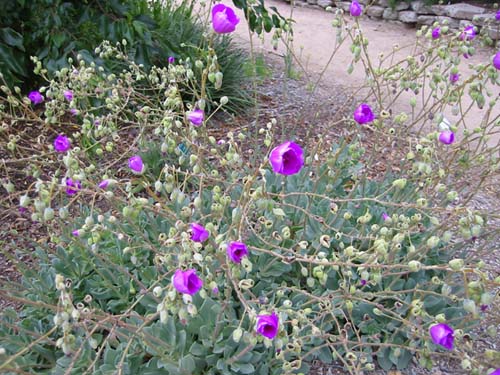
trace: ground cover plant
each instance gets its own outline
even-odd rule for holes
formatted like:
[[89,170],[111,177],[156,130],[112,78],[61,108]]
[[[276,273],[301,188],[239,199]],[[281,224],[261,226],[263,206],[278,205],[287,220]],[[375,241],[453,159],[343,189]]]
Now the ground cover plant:
[[[313,359],[341,363],[347,373],[407,367],[412,360],[424,367],[445,356],[457,359],[465,372],[497,375],[499,353],[492,349],[474,353],[472,328],[483,325],[485,335],[496,336],[496,322],[485,324],[486,312],[494,308],[499,275],[483,258],[493,250],[500,231],[494,224],[500,212],[476,209],[469,204],[482,188],[495,185],[499,169],[499,144],[490,142],[498,133],[500,122],[497,114],[500,56],[496,51],[464,81],[457,66],[464,54],[472,54],[479,38],[471,28],[455,33],[442,24],[420,30],[414,55],[397,62],[377,61],[369,55],[369,43],[357,21],[364,8],[354,1],[349,15],[332,14],[337,43],[351,43],[354,65],[366,69],[366,90],[356,94],[354,107],[341,120],[359,136],[332,142],[299,140],[292,130],[272,119],[220,136],[211,124],[231,101],[226,95],[213,102],[214,113],[209,113],[205,82],[212,80],[223,88],[225,76],[214,70],[219,57],[209,44],[199,60],[177,59],[164,66],[145,67],[131,57],[128,42],[104,42],[93,51],[101,61],[120,61],[121,71],[114,73],[80,55],[27,97],[3,85],[1,140],[6,153],[2,165],[3,202],[48,229],[50,244],[37,243],[32,256],[36,265],[21,267],[22,284],[6,286],[0,293],[23,303],[21,307],[2,312],[0,370],[7,373],[68,374],[306,374]],[[221,4],[208,4],[199,11],[206,16],[211,35],[231,33],[243,24],[232,8]],[[371,170],[378,157],[396,144],[401,156],[378,175]],[[292,31],[285,19],[259,29],[249,16],[254,29],[272,31],[276,41]],[[484,117],[471,129],[464,118],[472,106],[484,108]],[[410,94],[411,112],[390,113],[396,98]],[[451,123],[443,114],[451,108],[460,119]],[[182,95],[184,86],[193,90],[189,100]],[[473,99],[468,107],[462,106],[465,96]],[[286,138],[276,136],[283,127]],[[235,4],[248,9],[246,1]],[[369,136],[371,148],[364,147]]]

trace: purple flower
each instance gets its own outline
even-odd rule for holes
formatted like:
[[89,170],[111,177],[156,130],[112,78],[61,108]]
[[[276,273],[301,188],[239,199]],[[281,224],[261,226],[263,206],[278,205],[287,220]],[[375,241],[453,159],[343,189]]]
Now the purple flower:
[[57,152],[65,152],[69,150],[71,146],[71,142],[70,141],[67,137],[62,134],[60,134],[55,138],[54,143],[54,147]]
[[101,181],[98,185],[98,187],[102,189],[106,189],[108,186],[110,182],[109,179],[105,179]]
[[128,163],[129,168],[130,168],[133,172],[141,174],[144,170],[144,165],[141,157],[137,155],[133,155],[135,156],[130,157]]
[[174,64],[175,60],[176,59],[172,56],[169,56],[168,59],[168,63],[170,64]]
[[437,27],[432,30],[432,38],[435,39],[439,39],[441,35],[441,31],[440,27]]
[[386,221],[390,219],[390,217],[385,211],[381,216],[383,221]]
[[191,240],[197,242],[203,242],[207,240],[209,236],[209,232],[201,225],[197,223],[191,223],[191,228],[192,232],[191,236]]
[[187,116],[189,121],[194,125],[196,126],[200,126],[203,122],[204,118],[204,114],[203,110],[199,109],[197,109],[195,110],[190,112],[189,111]]
[[66,193],[71,196],[76,194],[81,188],[81,182],[78,180],[74,180],[70,178],[66,178],[65,182],[66,186]]
[[[497,369],[488,375],[500,375],[500,368]],[[499,12],[500,14],[500,11]],[[497,14],[498,16],[498,13]]]
[[286,175],[290,175],[298,173],[304,164],[304,160],[303,151],[301,147],[295,143],[290,141],[288,141],[274,148],[271,152],[269,157],[272,168],[275,173]]
[[460,35],[460,39],[470,41],[474,39],[476,35],[476,33],[475,29],[473,25],[470,25],[466,26]]
[[233,9],[224,5],[219,3],[215,5],[212,9],[212,23],[214,31],[221,34],[233,32],[240,20],[236,15]]
[[485,304],[481,304],[480,307],[481,312],[485,312],[488,308],[489,306]]
[[363,279],[360,280],[360,285],[363,286],[365,286],[367,284],[367,280]]
[[431,336],[432,340],[436,345],[440,345],[449,350],[453,350],[454,337],[454,333],[453,329],[444,323],[440,323],[435,325],[430,328],[429,332]]
[[39,91],[33,91],[29,93],[28,97],[32,103],[36,105],[42,103],[44,100],[44,98]]
[[363,103],[358,106],[353,115],[356,122],[361,125],[364,124],[372,122],[375,118],[375,116],[371,108],[368,104]]
[[175,288],[178,292],[185,294],[193,295],[197,293],[201,288],[204,282],[196,275],[196,271],[194,269],[190,269],[185,271],[180,270],[176,270],[172,281]]
[[500,51],[498,51],[494,57],[493,60],[493,66],[498,70],[500,70]]
[[496,20],[500,21],[500,11],[499,9],[496,13],[495,18]]
[[70,90],[65,90],[63,94],[66,100],[69,101],[73,100],[73,92]]
[[227,250],[227,254],[231,260],[235,263],[241,263],[241,261],[243,257],[248,255],[248,251],[247,247],[244,243],[240,242],[232,242],[228,245]]
[[72,109],[71,107],[70,112],[73,116],[77,116],[79,113],[79,111],[77,109],[73,108]]
[[78,230],[73,230],[72,233],[73,236],[78,237],[80,234]]
[[257,316],[257,322],[256,331],[265,337],[269,339],[273,339],[277,335],[279,323],[279,319],[277,315],[273,312],[272,314],[268,315],[266,314]]
[[439,141],[444,144],[448,145],[453,143],[455,138],[455,136],[453,132],[449,130],[444,130],[446,131],[442,131],[439,135]]
[[363,9],[359,2],[355,0],[353,0],[350,6],[350,12],[351,16],[355,17],[359,17],[362,13]]
[[449,79],[452,84],[456,83],[459,80],[460,76],[458,73],[450,73]]

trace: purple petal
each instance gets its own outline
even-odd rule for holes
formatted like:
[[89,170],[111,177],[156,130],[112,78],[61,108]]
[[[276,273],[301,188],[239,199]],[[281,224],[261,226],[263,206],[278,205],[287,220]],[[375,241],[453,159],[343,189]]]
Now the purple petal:
[[220,33],[230,33],[234,31],[236,27],[240,20],[232,8],[228,7],[220,3],[215,5],[212,9],[212,24],[215,32]]
[[279,319],[277,315],[276,315],[274,311],[271,315],[258,315],[257,318],[258,318],[257,323],[256,331],[265,337],[269,339],[273,339],[277,335],[279,324]]
[[428,330],[430,334],[433,342],[437,345],[443,346],[445,348],[449,350],[453,350],[454,338],[454,333],[453,329],[444,323],[440,323],[433,326]]
[[288,141],[278,146],[272,150],[269,157],[272,168],[275,173],[286,175],[290,175],[298,173],[304,164],[304,160],[303,151],[301,147],[293,142]]

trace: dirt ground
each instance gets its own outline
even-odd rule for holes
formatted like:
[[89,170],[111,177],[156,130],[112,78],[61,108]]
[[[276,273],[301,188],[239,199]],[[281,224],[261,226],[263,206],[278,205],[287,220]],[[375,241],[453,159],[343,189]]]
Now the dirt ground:
[[[365,71],[361,65],[357,64],[350,75],[346,70],[352,60],[352,55],[349,43],[345,43],[336,51],[332,61],[328,63],[336,46],[335,28],[331,26],[335,15],[322,9],[307,7],[293,7],[283,1],[273,0],[266,0],[265,4],[269,7],[276,7],[282,16],[293,19],[293,45],[296,68],[306,81],[316,81],[317,77],[324,71],[320,84],[335,91],[340,87],[347,92],[352,92],[362,86],[365,78]],[[395,49],[394,62],[407,56],[415,50],[416,28],[399,23],[371,19],[367,17],[360,17],[359,22],[364,33],[369,39],[368,51],[376,63],[380,54],[387,56]],[[490,61],[497,50],[489,48],[477,48],[476,54],[467,59],[463,59],[459,67],[461,80],[467,79],[472,74],[470,67]],[[287,48],[281,43],[275,51],[271,44],[271,35],[266,35],[263,43],[254,36],[252,42],[254,50],[259,51],[267,55],[284,56]],[[244,16],[241,11],[239,15],[242,21],[236,29],[235,34],[235,40],[246,49],[250,46],[250,37],[245,22]],[[464,119],[468,128],[474,128],[483,116],[487,106],[482,111],[475,105]],[[403,111],[412,112],[409,103],[410,93],[400,97],[391,107],[392,111],[396,113]],[[500,134],[496,134],[488,141],[491,146],[497,145],[500,141]],[[500,106],[498,102],[492,112],[492,116],[500,117]],[[444,114],[452,122],[456,117],[450,111]],[[470,103],[468,96],[464,94],[463,105],[467,107]],[[500,90],[497,86],[492,95],[500,95]],[[232,0],[223,0],[228,5],[232,5]]]

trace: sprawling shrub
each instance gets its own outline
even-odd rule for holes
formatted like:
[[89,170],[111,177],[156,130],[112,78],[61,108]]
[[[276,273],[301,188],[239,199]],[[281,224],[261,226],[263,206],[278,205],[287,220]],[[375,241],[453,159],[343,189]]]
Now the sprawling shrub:
[[[497,352],[471,356],[468,332],[483,321],[483,310],[492,306],[498,277],[481,258],[499,233],[491,224],[499,212],[475,209],[469,204],[481,186],[491,184],[498,175],[498,147],[486,144],[500,122],[487,109],[480,126],[469,132],[460,121],[450,125],[442,114],[469,93],[475,106],[493,108],[499,99],[490,93],[498,84],[498,69],[486,62],[465,82],[451,82],[448,74],[455,72],[463,48],[470,48],[470,41],[451,34],[433,41],[425,28],[418,42],[423,52],[395,64],[372,64],[367,53],[368,44],[357,24],[345,30],[341,15],[336,18],[339,42],[352,41],[353,62],[362,61],[367,69],[367,99],[344,119],[360,136],[317,144],[276,139],[277,121],[272,119],[259,129],[252,161],[245,156],[250,134],[244,131],[217,136],[206,116],[204,94],[198,91],[196,103],[182,101],[182,87],[196,87],[194,80],[208,76],[215,53],[195,63],[189,60],[148,71],[131,60],[121,44],[105,43],[96,50],[101,58],[121,62],[120,73],[110,73],[80,57],[71,68],[59,70],[42,91],[44,111],[32,111],[33,104],[4,88],[7,98],[2,102],[3,140],[10,153],[4,164],[8,173],[3,185],[11,200],[50,230],[50,243],[35,250],[36,266],[24,269],[22,286],[9,292],[25,306],[2,313],[2,371],[67,374],[261,374],[306,373],[311,360],[340,361],[348,373],[373,370],[376,362],[385,369],[406,367],[414,357],[423,366],[431,366],[434,353],[460,358],[462,367],[478,375],[494,365]],[[387,109],[402,92],[411,93],[411,113],[390,113]],[[374,171],[385,151],[396,145],[400,157]],[[35,136],[14,136],[30,126],[39,130]],[[477,176],[477,188],[470,188],[470,176]],[[227,98],[221,98],[217,111],[229,103]],[[473,247],[475,242],[485,243],[482,249]]]

